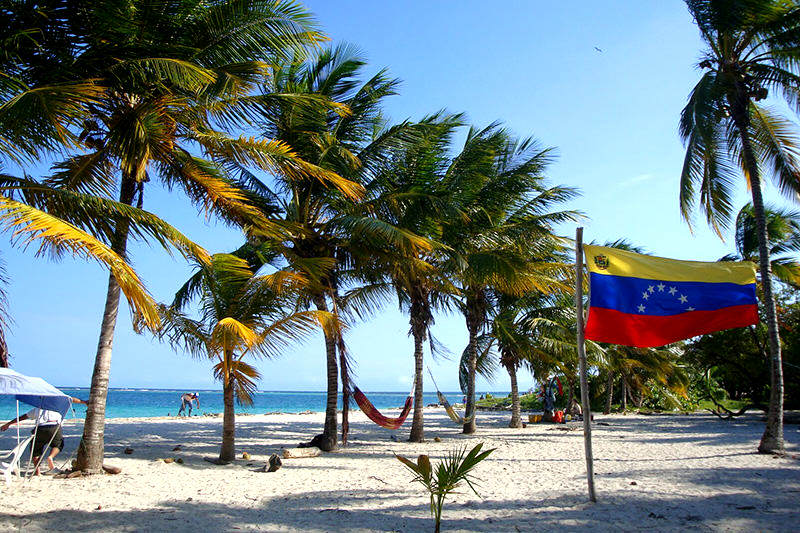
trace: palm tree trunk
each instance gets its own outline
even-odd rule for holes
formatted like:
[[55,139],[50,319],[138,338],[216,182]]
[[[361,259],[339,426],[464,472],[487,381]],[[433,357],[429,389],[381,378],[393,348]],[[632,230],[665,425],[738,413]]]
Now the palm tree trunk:
[[[574,398],[574,394],[573,381],[569,379],[567,379],[568,393],[568,397],[566,405],[566,409],[569,409],[572,404],[572,402]],[[566,379],[566,374],[565,377]]]
[[467,325],[469,333],[468,356],[468,378],[465,414],[467,421],[463,426],[463,434],[472,434],[476,432],[475,399],[476,378],[477,356],[477,349],[478,321],[468,309],[467,312]]
[[[742,153],[749,177],[758,235],[759,265],[771,356],[771,378],[770,399],[765,430],[758,448],[759,453],[784,453],[783,427],[783,378],[781,349],[776,310],[772,287],[772,277],[769,253],[769,243],[766,225],[759,167],[748,134],[750,129],[748,111],[749,97],[741,96],[738,100],[732,103],[732,116],[739,130],[742,146]],[[746,95],[746,88],[741,88],[740,95]]]
[[424,344],[427,339],[429,328],[433,319],[430,309],[430,291],[422,283],[417,283],[410,286],[409,295],[410,299],[409,318],[410,330],[414,340],[414,365],[415,369],[414,378],[414,410],[411,430],[409,438],[409,442],[424,442],[424,422],[423,418],[424,404],[424,379],[423,375],[424,357]]
[[[341,442],[342,446],[347,446],[349,430],[350,389],[348,355],[346,346],[343,335],[339,334],[336,337],[336,345],[339,358],[339,369],[342,387],[342,413],[341,436]],[[331,282],[332,287],[333,309],[335,314],[339,317],[339,311],[342,307],[338,289],[335,282]]]
[[223,419],[222,442],[218,462],[221,464],[226,464],[232,462],[235,458],[235,417],[234,394],[234,385],[232,380],[229,376],[228,382],[223,384],[223,392],[224,404]]
[[[325,442],[321,443],[324,451],[330,451],[336,449],[338,440],[337,429],[338,379],[338,368],[336,342],[335,336],[325,331],[324,333],[326,352],[327,382],[327,392],[325,418],[323,433],[323,437]],[[312,298],[318,310],[323,311],[329,311],[323,294],[317,294]]]
[[627,404],[628,388],[624,376],[623,377],[621,383],[622,390],[621,399],[621,408],[624,414],[627,410]]
[[339,356],[339,363],[342,387],[342,417],[341,440],[342,445],[346,447],[349,433],[349,418],[350,396],[350,388],[346,348],[343,337],[340,334],[337,339],[337,348]]
[[8,347],[5,338],[5,332],[0,329],[0,368],[9,368],[9,356]]
[[414,405],[413,418],[409,440],[411,442],[423,442],[424,438],[423,419],[424,402],[423,393],[423,356],[424,332],[414,326],[414,319],[412,316],[412,326],[414,341],[415,380],[414,389]]
[[517,378],[517,367],[513,363],[506,366],[510,378],[511,388],[512,409],[511,420],[509,426],[511,428],[521,428],[522,426],[520,411],[520,401]]
[[609,371],[607,381],[607,393],[606,406],[603,414],[610,414],[613,399],[613,395],[614,375],[611,371]]
[[[120,297],[120,287],[113,274],[109,273],[107,293],[96,354],[82,439],[78,448],[76,470],[92,473],[98,473],[102,471],[104,444],[105,411],[109,380],[112,349]],[[125,259],[129,230],[129,224],[127,220],[117,219],[114,237],[111,248],[119,255]],[[120,193],[120,202],[131,205],[136,191],[136,181],[131,177],[123,175]]]

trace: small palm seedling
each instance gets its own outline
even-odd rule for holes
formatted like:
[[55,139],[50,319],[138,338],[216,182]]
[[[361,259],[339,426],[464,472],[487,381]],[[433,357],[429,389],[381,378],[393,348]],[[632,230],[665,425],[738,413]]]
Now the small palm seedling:
[[417,481],[424,486],[430,495],[430,509],[435,521],[435,533],[440,533],[441,514],[446,496],[457,488],[463,483],[467,484],[474,493],[479,496],[473,484],[474,479],[469,474],[475,466],[491,454],[495,448],[480,452],[484,443],[480,443],[467,453],[466,447],[451,452],[433,469],[428,455],[420,455],[416,463],[404,457],[395,455],[403,464],[415,474],[413,481]]

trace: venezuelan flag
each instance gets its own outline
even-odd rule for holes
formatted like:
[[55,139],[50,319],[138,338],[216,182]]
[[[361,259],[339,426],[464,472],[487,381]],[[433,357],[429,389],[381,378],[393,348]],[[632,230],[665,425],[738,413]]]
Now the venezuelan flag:
[[638,254],[613,248],[585,245],[584,250],[590,281],[590,303],[585,332],[586,339],[602,342],[640,347],[660,346],[699,335],[732,328],[747,326],[758,322],[757,303],[755,285],[755,265],[748,262],[720,262],[716,263],[675,260]]

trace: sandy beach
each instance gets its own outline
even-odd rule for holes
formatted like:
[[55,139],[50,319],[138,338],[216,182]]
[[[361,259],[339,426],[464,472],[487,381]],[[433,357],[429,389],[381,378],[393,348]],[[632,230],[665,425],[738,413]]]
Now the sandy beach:
[[[213,417],[113,419],[107,422],[106,445],[107,463],[123,468],[121,474],[57,480],[46,475],[2,489],[0,530],[5,531],[266,531],[285,532],[366,531],[405,532],[433,530],[427,499],[392,453],[409,456],[427,452],[434,460],[456,447],[483,442],[497,451],[476,468],[481,498],[463,489],[449,500],[443,515],[443,531],[608,531],[652,529],[662,531],[796,531],[800,520],[800,434],[797,425],[786,425],[787,456],[779,458],[754,454],[763,426],[756,415],[729,422],[703,414],[687,416],[597,416],[594,427],[595,469],[599,503],[587,503],[581,430],[576,427],[535,424],[519,430],[507,429],[507,413],[480,414],[478,434],[466,438],[440,410],[428,408],[425,413],[427,442],[419,444],[406,443],[407,429],[396,432],[398,441],[357,412],[352,415],[350,444],[340,451],[313,458],[284,460],[278,473],[258,472],[270,454],[310,438],[322,426],[322,413],[245,416],[237,419],[237,456],[246,451],[252,458],[227,466],[213,466],[202,459],[218,453],[222,419]],[[64,428],[68,446],[58,465],[72,453],[82,428],[80,421],[69,421]],[[183,458],[184,464],[162,462],[169,458]],[[3,435],[4,445],[12,435]]]

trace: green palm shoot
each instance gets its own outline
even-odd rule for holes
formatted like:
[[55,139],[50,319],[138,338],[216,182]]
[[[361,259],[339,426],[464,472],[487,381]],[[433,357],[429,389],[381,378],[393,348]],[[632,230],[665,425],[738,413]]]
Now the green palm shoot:
[[482,451],[483,443],[479,443],[467,453],[466,447],[452,451],[434,468],[431,463],[428,455],[419,455],[416,463],[404,457],[395,455],[403,464],[415,474],[413,481],[420,482],[430,494],[430,509],[435,521],[435,532],[440,533],[441,515],[446,497],[465,482],[476,495],[479,495],[474,485],[474,479],[471,475],[471,471],[482,461],[488,457],[496,448]]

